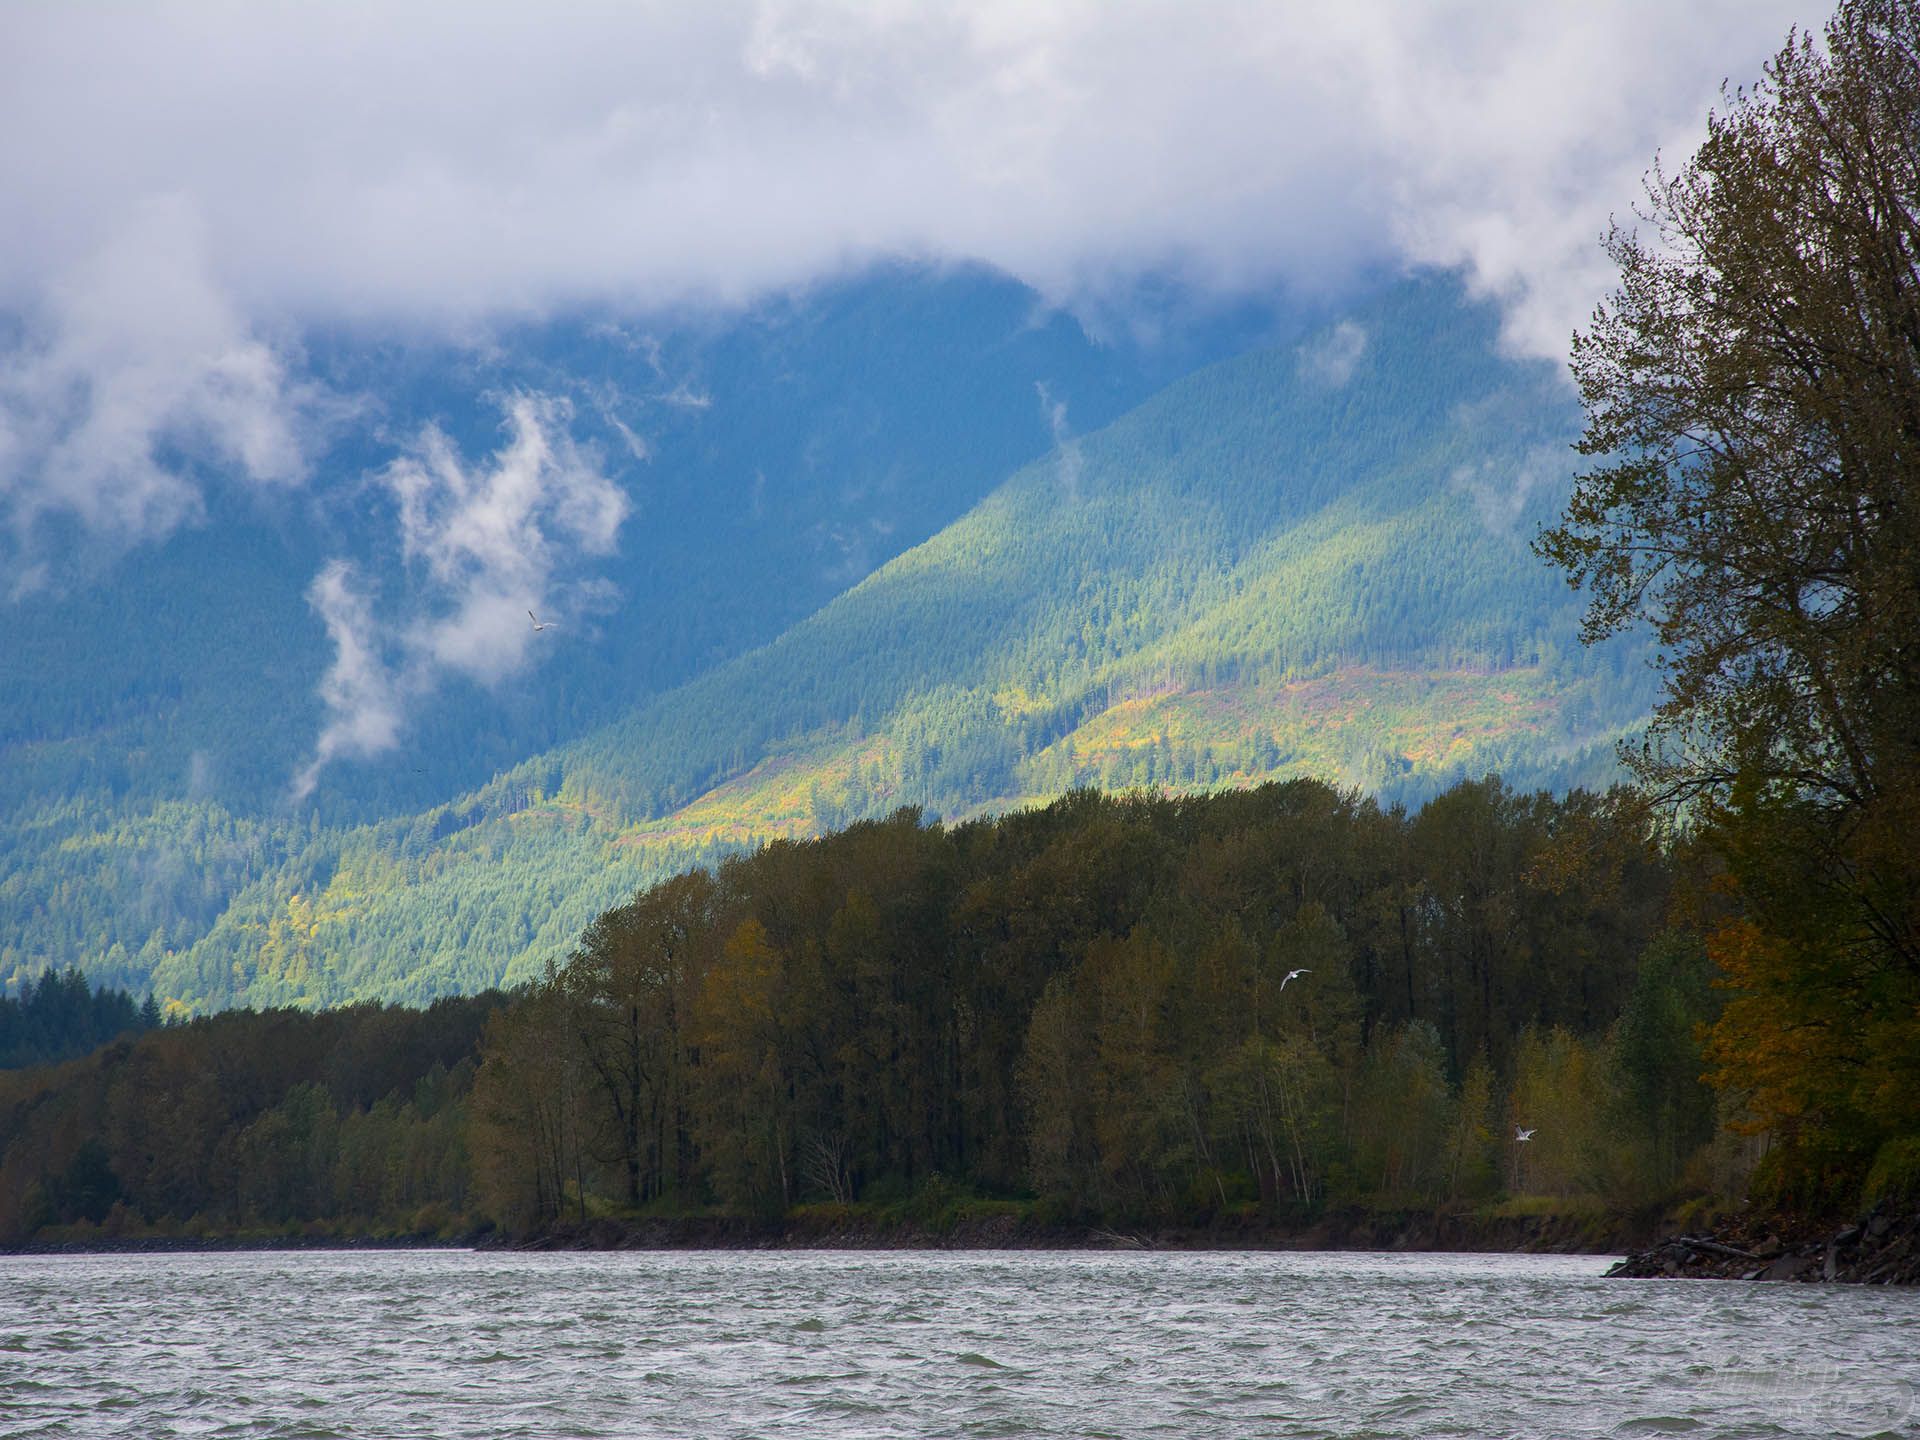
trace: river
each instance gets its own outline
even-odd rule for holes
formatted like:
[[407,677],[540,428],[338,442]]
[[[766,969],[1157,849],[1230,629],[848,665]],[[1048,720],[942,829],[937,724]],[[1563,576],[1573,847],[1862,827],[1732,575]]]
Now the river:
[[1920,1292],[1703,1281],[1605,1281],[1597,1257],[1225,1253],[761,1252],[573,1254],[413,1251],[0,1258],[0,1435],[329,1437],[1220,1436],[1348,1437],[1686,1435],[1697,1437],[1920,1435]]

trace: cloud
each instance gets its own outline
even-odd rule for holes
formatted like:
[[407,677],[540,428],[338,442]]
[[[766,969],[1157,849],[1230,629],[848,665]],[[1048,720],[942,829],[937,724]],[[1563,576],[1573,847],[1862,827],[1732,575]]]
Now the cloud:
[[87,7],[11,6],[0,23],[1,292],[11,303],[39,292],[64,255],[98,248],[147,194],[176,194],[205,224],[216,274],[245,309],[463,314],[607,298],[742,297],[869,256],[901,253],[979,258],[1057,290],[1096,282],[1103,271],[1179,262],[1197,279],[1228,285],[1324,275],[1399,254],[1469,264],[1489,286],[1522,301],[1590,244],[1609,210],[1625,209],[1655,145],[1693,134],[1722,77],[1752,78],[1793,19],[1818,22],[1824,12],[1781,0],[1600,0],[1576,7],[1519,0],[1357,0],[1342,7],[1221,0],[1185,6],[1018,0],[773,0],[693,6],[393,6],[366,1],[323,7],[170,4],[125,11],[104,27]]
[[551,621],[556,603],[565,611],[558,623],[605,607],[605,581],[576,577],[581,557],[610,555],[630,505],[624,493],[602,473],[597,456],[574,443],[568,431],[572,411],[562,399],[520,392],[504,399],[506,443],[482,464],[468,464],[438,427],[426,427],[404,455],[374,477],[396,502],[398,535],[410,580],[400,616],[382,623],[343,561],[325,567],[309,589],[309,601],[326,625],[336,655],[319,688],[328,715],[310,762],[294,780],[295,799],[311,792],[323,767],[337,756],[376,754],[397,744],[408,705],[432,693],[449,674],[495,685],[530,665],[535,647],[554,644],[557,636],[533,629],[529,612]]
[[1080,480],[1085,466],[1079,439],[1074,435],[1068,422],[1067,407],[1065,400],[1055,400],[1045,382],[1036,382],[1035,386],[1044,418],[1048,424],[1054,447],[1055,473],[1063,498],[1076,503],[1080,496]]
[[1448,489],[1471,500],[1485,529],[1496,536],[1513,537],[1532,500],[1554,493],[1565,485],[1569,468],[1565,446],[1536,446],[1514,467],[1483,460],[1456,467],[1449,476]]
[[657,336],[645,333],[635,333],[616,323],[603,320],[592,323],[588,328],[591,334],[618,344],[629,353],[644,359],[658,383],[657,387],[643,396],[646,400],[680,409],[703,410],[711,408],[713,402],[710,394],[692,384],[687,378],[674,376],[669,372],[662,343]]
[[326,627],[336,655],[318,687],[328,718],[317,740],[313,756],[294,778],[291,792],[297,801],[311,794],[325,765],[342,756],[369,756],[391,749],[399,742],[403,711],[400,680],[382,658],[380,632],[368,596],[359,588],[351,565],[337,560],[323,569],[308,588],[307,599]]
[[[139,7],[17,5],[0,8],[0,310],[21,322],[10,340],[1,322],[0,482],[13,531],[57,511],[122,537],[161,532],[196,512],[200,480],[166,456],[180,437],[226,468],[267,483],[300,476],[303,464],[298,352],[274,339],[315,321],[444,326],[586,304],[636,314],[663,306],[735,303],[885,256],[986,262],[1030,282],[1056,303],[1092,306],[1150,272],[1211,292],[1335,290],[1359,276],[1407,264],[1457,267],[1504,306],[1512,346],[1556,359],[1609,280],[1595,241],[1611,213],[1626,213],[1654,151],[1690,152],[1723,77],[1751,81],[1793,21],[1818,24],[1825,7],[1796,0],[1591,0],[1353,0],[1340,6],[1216,0],[1181,6],[1078,0],[722,0],[712,5],[234,5],[181,2]],[[700,392],[667,387],[661,399],[697,405]]]
[[539,639],[526,621],[526,611],[542,609],[565,547],[598,556],[610,553],[629,504],[623,492],[601,473],[596,457],[577,448],[566,432],[571,413],[563,399],[519,393],[506,401],[508,441],[483,467],[467,467],[444,434],[429,425],[408,455],[390,465],[379,477],[397,500],[404,557],[423,566],[439,606],[412,624],[408,648],[436,664],[491,684],[522,665],[528,646]]
[[1678,160],[1704,140],[1706,114],[1724,82],[1752,84],[1791,26],[1819,27],[1832,7],[1789,0],[1673,5],[1626,0],[1592,4],[1371,5],[1349,11],[1364,123],[1390,157],[1381,173],[1394,192],[1387,218],[1400,255],[1415,263],[1462,268],[1478,290],[1506,307],[1506,340],[1518,351],[1564,361],[1571,331],[1585,322],[1614,277],[1596,242],[1611,215],[1628,220],[1655,152]]
[[203,498],[187,467],[200,466],[263,485],[296,483],[307,474],[306,441],[325,410],[315,389],[289,376],[286,363],[219,291],[206,267],[200,228],[183,205],[162,200],[145,206],[126,231],[113,235],[100,249],[55,272],[27,309],[17,341],[0,356],[0,568],[29,569],[38,553],[38,531],[61,515],[71,516],[98,542],[114,547],[163,534],[199,513]]
[[601,387],[600,392],[592,396],[592,403],[599,418],[618,435],[629,457],[638,463],[648,463],[652,457],[652,448],[644,436],[637,432],[620,413],[625,400],[616,387],[609,383]]
[[1351,378],[1368,345],[1369,337],[1364,327],[1350,320],[1343,320],[1323,335],[1299,349],[1298,358],[1301,373],[1320,384],[1333,389],[1344,387]]

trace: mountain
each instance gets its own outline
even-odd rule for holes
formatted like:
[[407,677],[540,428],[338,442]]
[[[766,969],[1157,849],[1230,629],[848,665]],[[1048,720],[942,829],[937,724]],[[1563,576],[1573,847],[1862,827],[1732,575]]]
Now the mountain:
[[1563,496],[1573,406],[1551,367],[1502,357],[1493,315],[1442,280],[1403,284],[1321,333],[1208,365],[1012,474],[960,517],[761,646],[727,660],[444,804],[358,827],[229,820],[217,833],[159,811],[86,838],[127,877],[166,853],[191,855],[189,875],[232,863],[226,896],[199,932],[128,947],[99,970],[188,1005],[337,1001],[358,995],[410,1000],[527,976],[567,951],[584,922],[653,877],[772,837],[801,835],[908,804],[951,817],[1011,807],[1081,784],[1205,789],[1300,773],[1332,778],[1413,803],[1460,777],[1496,769],[1520,786],[1601,783],[1612,777],[1611,744],[1645,713],[1653,692],[1642,654],[1627,644],[1587,653],[1577,643],[1577,600],[1528,553],[1526,538]]
[[[313,476],[306,486],[247,491],[174,457],[204,487],[204,511],[165,537],[115,558],[76,538],[51,568],[53,582],[13,598],[0,644],[0,990],[68,962],[143,989],[159,957],[198,944],[240,890],[308,852],[316,836],[423,812],[777,635],[879,565],[948,524],[1071,426],[1098,426],[1200,363],[1242,349],[1280,323],[1262,306],[1193,313],[1172,295],[1153,302],[1158,334],[1144,342],[1123,328],[1097,337],[1019,284],[985,271],[890,268],[735,311],[529,321],[453,341],[344,331],[306,336],[302,372],[322,395]],[[437,435],[474,484],[509,464],[514,438],[502,414],[533,396],[570,448],[628,507],[608,556],[555,554],[538,605],[564,622],[517,670],[479,676],[444,665],[407,696],[393,747],[329,763],[312,795],[296,805],[290,793],[329,717],[318,691],[335,649],[309,592],[330,564],[350,565],[390,656],[459,599],[408,546],[401,501],[381,476]]]
[[1021,285],[986,272],[892,269],[728,314],[666,315],[617,323],[582,316],[527,324],[452,344],[344,332],[307,337],[305,371],[330,398],[310,486],[242,492],[207,476],[205,516],[107,566],[79,544],[65,582],[14,599],[0,664],[0,825],[79,799],[92,810],[205,797],[240,815],[277,813],[326,718],[316,688],[332,652],[307,590],[331,559],[352,562],[379,608],[416,620],[438,600],[418,558],[405,553],[399,503],[375,478],[433,428],[474,476],[511,443],[503,415],[518,395],[549,401],[581,455],[623,495],[629,511],[609,563],[563,570],[541,600],[563,606],[566,635],[539,658],[537,684],[444,676],[435,703],[409,714],[404,747],[335,769],[313,799],[325,823],[348,823],[419,810],[618,714],[637,700],[773,638],[880,564],[946,525],[1055,440],[1054,403],[1080,428],[1103,424],[1193,366],[1243,346],[1271,322],[1253,309],[1185,325],[1172,345],[1097,339]]

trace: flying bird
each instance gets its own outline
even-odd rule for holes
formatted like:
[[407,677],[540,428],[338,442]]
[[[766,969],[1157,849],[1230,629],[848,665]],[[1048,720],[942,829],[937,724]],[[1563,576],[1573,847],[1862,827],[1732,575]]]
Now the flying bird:
[[547,621],[542,623],[532,611],[527,611],[534,632],[539,632],[549,628],[555,628],[556,622]]
[[1309,968],[1298,968],[1287,973],[1279,988],[1283,991],[1288,983],[1307,973],[1311,973]]
[[1521,1128],[1516,1126],[1515,1141],[1519,1143],[1524,1143],[1530,1140],[1535,1133],[1536,1128]]

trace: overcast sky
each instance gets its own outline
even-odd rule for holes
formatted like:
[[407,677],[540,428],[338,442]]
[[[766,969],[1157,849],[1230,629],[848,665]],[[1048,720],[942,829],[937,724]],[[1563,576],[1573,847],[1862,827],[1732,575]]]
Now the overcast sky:
[[260,485],[303,483],[312,418],[328,401],[305,382],[293,337],[305,321],[346,319],[439,328],[559,306],[741,300],[886,255],[987,261],[1070,303],[1151,267],[1217,291],[1326,286],[1381,262],[1456,265],[1505,304],[1512,345],[1556,358],[1608,279],[1594,240],[1611,212],[1626,212],[1654,150],[1690,152],[1722,79],[1751,80],[1793,22],[1819,24],[1825,7],[1770,0],[1342,0],[1342,4],[1040,0],[610,4],[77,4],[18,0],[0,7],[0,447],[0,515],[19,561],[39,520],[62,512],[127,543],[175,524],[197,504],[193,487],[155,456],[158,435]]

